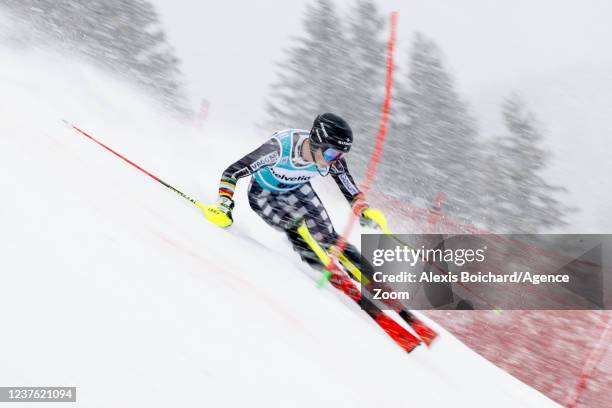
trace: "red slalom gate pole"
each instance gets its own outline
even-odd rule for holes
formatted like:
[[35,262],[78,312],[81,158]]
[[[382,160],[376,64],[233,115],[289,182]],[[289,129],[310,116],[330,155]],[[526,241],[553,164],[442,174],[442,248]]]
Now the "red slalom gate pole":
[[157,182],[181,196],[200,208],[204,208],[204,205],[188,195],[184,193],[145,169],[111,148],[76,126],[66,120],[62,120],[66,126],[73,129],[82,135],[88,138],[100,146],[113,154],[140,171]]
[[[396,41],[397,24],[398,12],[392,12],[390,16],[390,33],[387,45],[385,92],[383,107],[374,149],[370,158],[366,173],[365,179],[361,185],[361,190],[365,196],[369,192],[377,171],[377,168],[380,162],[384,146],[390,116],[390,112],[394,69],[394,53]],[[352,230],[357,219],[357,214],[351,213],[348,223],[337,245],[338,250],[342,253],[346,247],[348,237]],[[463,287],[495,310],[498,311],[501,309],[493,305],[464,286]]]
[[[376,174],[377,168],[381,158],[388,126],[390,113],[394,66],[394,53],[396,41],[397,22],[398,12],[392,12],[390,16],[390,33],[387,45],[385,93],[379,127],[374,148],[366,171],[366,175],[365,179],[361,185],[361,190],[365,196],[369,191],[372,183]],[[348,224],[343,233],[337,246],[342,253],[345,249],[348,237],[354,226],[354,224],[357,219],[357,214],[351,213]]]

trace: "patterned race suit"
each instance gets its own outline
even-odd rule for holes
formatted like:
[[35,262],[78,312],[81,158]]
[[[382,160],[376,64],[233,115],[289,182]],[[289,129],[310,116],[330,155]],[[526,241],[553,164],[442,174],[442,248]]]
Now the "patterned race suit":
[[[306,162],[302,157],[302,145],[309,135],[309,131],[293,129],[276,132],[267,142],[231,165],[223,173],[218,194],[232,199],[238,179],[252,175],[248,193],[250,206],[264,221],[273,227],[286,233],[294,248],[304,260],[317,269],[322,266],[315,255],[296,232],[297,226],[304,220],[314,238],[325,247],[335,244],[338,236],[320,199],[311,186],[310,179],[320,174],[325,175],[330,174],[355,211],[362,209],[365,205],[363,197],[348,170],[346,161],[342,158],[325,168],[318,168],[316,163]],[[360,264],[360,255],[354,246],[348,244],[344,252],[356,265]]]

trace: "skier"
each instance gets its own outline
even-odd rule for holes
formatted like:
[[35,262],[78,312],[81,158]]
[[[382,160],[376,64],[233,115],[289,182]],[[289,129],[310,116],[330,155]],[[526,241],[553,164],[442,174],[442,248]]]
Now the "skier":
[[[269,225],[284,232],[296,251],[304,261],[316,269],[324,269],[324,265],[298,232],[298,228],[304,223],[315,240],[326,250],[338,244],[339,238],[321,201],[311,185],[310,180],[317,175],[331,175],[355,214],[359,216],[361,225],[376,228],[387,223],[382,212],[369,206],[350,174],[344,156],[350,151],[353,141],[352,130],[345,120],[333,113],[324,113],[317,116],[310,131],[295,129],[279,131],[261,146],[229,166],[222,174],[216,206],[206,206],[205,216],[220,227],[228,227],[233,223],[232,212],[234,205],[233,197],[238,179],[252,176],[249,186],[248,197],[251,208]],[[421,342],[390,319],[368,300],[362,298],[358,301],[370,316],[408,352]],[[410,325],[428,346],[437,336],[436,332],[395,301],[389,301],[389,305]],[[374,269],[367,261],[362,263],[360,254],[354,246],[345,241],[343,255],[371,281]]]
[[[328,248],[338,241],[338,237],[320,200],[308,181],[317,174],[331,174],[361,220],[367,224],[377,221],[381,226],[387,223],[380,211],[369,208],[350,175],[343,157],[350,149],[353,141],[351,129],[346,122],[336,115],[325,113],[316,118],[311,132],[291,129],[275,133],[270,140],[226,169],[222,176],[217,204],[210,206],[202,204],[145,170],[75,126],[65,122],[69,126],[127,162],[158,182],[201,208],[207,218],[221,227],[229,227],[232,223],[233,195],[238,179],[253,174],[249,190],[249,200],[252,208],[269,224],[284,231],[302,257],[309,263],[318,267],[322,266],[302,237],[325,259],[321,243]],[[400,304],[388,304],[416,333],[420,338],[416,337],[361,293],[351,278],[344,273],[330,274],[330,283],[354,300],[404,351],[410,352],[423,341],[429,345],[438,334]],[[360,256],[355,248],[349,245],[346,253],[337,255],[340,261],[356,279],[363,283],[358,274]],[[347,262],[344,255],[350,255],[352,259]],[[367,281],[365,287],[370,287]]]
[[[304,222],[315,240],[326,249],[337,244],[339,238],[321,201],[311,185],[310,180],[317,175],[331,175],[350,204],[354,213],[360,217],[360,223],[365,226],[377,227],[379,222],[386,222],[385,217],[379,210],[369,207],[349,172],[344,156],[350,151],[353,141],[352,130],[346,121],[334,113],[324,113],[316,116],[311,131],[290,129],[277,132],[260,147],[229,166],[222,174],[216,207],[219,211],[205,213],[208,219],[221,227],[228,227],[233,223],[232,212],[234,205],[233,197],[238,179],[252,175],[248,192],[249,205],[266,223],[279,230],[285,232],[294,249],[302,259],[316,269],[322,269],[322,263],[298,233],[297,228]],[[353,245],[345,243],[344,255],[356,266],[361,267],[360,254]]]

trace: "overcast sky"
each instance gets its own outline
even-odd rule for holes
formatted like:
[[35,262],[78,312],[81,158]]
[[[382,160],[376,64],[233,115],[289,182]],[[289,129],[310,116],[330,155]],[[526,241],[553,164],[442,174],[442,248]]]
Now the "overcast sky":
[[[422,0],[397,2],[379,1],[382,10],[387,14],[393,10],[400,11],[397,62],[404,66],[413,31],[422,30],[439,44],[447,57],[447,63],[455,75],[460,90],[467,93],[490,81],[505,81],[522,75],[541,74],[571,65],[612,63],[612,49],[609,42],[612,37],[612,1],[548,0]],[[283,50],[291,44],[291,37],[302,32],[301,19],[306,1],[246,0],[226,2],[202,0],[154,0],[168,34],[182,61],[190,93],[194,100],[205,98],[211,101],[211,121],[232,125],[253,131],[252,123],[262,117],[262,102],[275,75],[275,61],[283,60]],[[351,5],[351,1],[336,2],[342,10]]]

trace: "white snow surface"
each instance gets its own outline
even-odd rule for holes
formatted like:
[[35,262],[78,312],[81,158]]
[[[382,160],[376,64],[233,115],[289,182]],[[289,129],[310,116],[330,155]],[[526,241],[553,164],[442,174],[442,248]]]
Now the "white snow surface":
[[[261,142],[252,135],[232,135],[221,129],[198,129],[164,116],[131,87],[71,59],[32,51],[0,50],[0,164],[2,276],[0,303],[0,386],[77,386],[77,407],[232,407],[395,406],[543,407],[557,404],[488,362],[432,322],[442,335],[430,350],[422,345],[409,355],[402,351],[354,304],[329,286],[321,290],[315,286],[316,274],[300,263],[281,234],[268,227],[251,211],[246,200],[246,181],[240,181],[234,227],[224,231],[206,222],[196,207],[61,123],[66,118],[174,186],[206,203],[214,199],[221,170]],[[347,217],[348,206],[327,187],[323,196],[339,229]],[[76,406],[65,402],[56,406]]]

